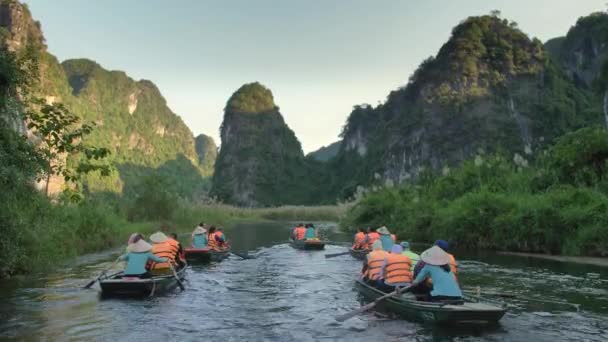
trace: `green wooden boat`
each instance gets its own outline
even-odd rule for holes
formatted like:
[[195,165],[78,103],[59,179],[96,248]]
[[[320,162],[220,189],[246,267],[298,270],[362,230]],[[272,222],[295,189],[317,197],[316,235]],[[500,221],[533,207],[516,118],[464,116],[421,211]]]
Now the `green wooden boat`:
[[[99,281],[103,296],[127,296],[131,297],[159,295],[170,291],[174,289],[179,285],[173,274],[155,276],[145,279],[134,277],[125,277],[121,274],[116,274],[108,278]],[[187,265],[175,271],[181,281],[185,278]]]
[[365,249],[356,249],[350,248],[349,251],[350,255],[356,259],[361,260],[365,260],[367,255],[370,251],[371,250]]
[[[416,300],[414,296],[407,293],[399,297],[392,297],[379,302],[378,307],[385,310],[405,318],[417,321],[438,324],[495,324],[506,314],[506,305],[499,302],[466,297],[463,304],[455,304],[439,302],[428,302]],[[372,301],[386,294],[360,280],[356,280],[356,286],[360,294],[366,299]]]
[[320,240],[294,240],[292,239],[290,243],[293,248],[304,250],[323,250],[325,246],[325,242],[324,242]]

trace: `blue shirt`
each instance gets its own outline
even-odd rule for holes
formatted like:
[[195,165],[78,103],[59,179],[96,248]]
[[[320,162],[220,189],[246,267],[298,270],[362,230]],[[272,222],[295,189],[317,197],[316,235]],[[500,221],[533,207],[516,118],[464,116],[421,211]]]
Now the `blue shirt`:
[[197,249],[201,249],[206,248],[208,244],[208,240],[205,234],[195,234],[193,237],[193,239],[192,244],[193,242],[193,247]]
[[312,239],[316,237],[316,229],[314,227],[310,227],[306,229],[305,238],[306,239]]
[[455,278],[453,273],[451,271],[447,272],[440,266],[425,264],[416,277],[413,283],[421,283],[428,277],[432,278],[433,285],[433,289],[431,292],[431,296],[443,296],[462,297],[462,293]]
[[139,253],[130,252],[121,256],[120,259],[127,261],[127,265],[124,271],[124,275],[138,275],[146,273],[147,271],[145,267],[148,260],[161,263],[168,261],[164,258],[161,258],[156,256],[150,252]]
[[389,252],[390,252],[394,243],[391,236],[389,235],[385,235],[381,234],[380,236],[380,240],[382,244],[383,248],[384,251]]

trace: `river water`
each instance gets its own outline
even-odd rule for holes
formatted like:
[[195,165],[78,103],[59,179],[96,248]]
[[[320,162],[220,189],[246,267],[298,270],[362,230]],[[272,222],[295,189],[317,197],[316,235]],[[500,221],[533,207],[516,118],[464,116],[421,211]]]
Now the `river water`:
[[353,287],[353,282],[362,264],[347,255],[328,259],[324,258],[324,253],[338,253],[346,249],[338,243],[348,241],[350,237],[340,234],[332,224],[319,224],[326,237],[339,244],[326,246],[326,251],[302,251],[291,248],[286,241],[291,227],[287,223],[237,224],[226,232],[235,251],[249,251],[257,259],[243,260],[234,256],[220,263],[194,266],[188,271],[185,291],[147,299],[100,299],[97,285],[86,291],[81,287],[102,270],[110,265],[119,251],[85,256],[47,274],[16,278],[0,284],[0,340],[10,339],[38,341],[76,340],[127,341],[265,341],[334,341],[417,341],[440,340],[477,341],[608,341],[608,268],[510,256],[456,253],[461,266],[459,277],[464,286],[481,286],[482,292],[497,292],[515,294],[515,298],[506,299],[510,310],[497,327],[476,329],[466,328],[440,328],[393,318],[384,313],[370,312],[338,324],[333,317],[360,306],[360,299]]

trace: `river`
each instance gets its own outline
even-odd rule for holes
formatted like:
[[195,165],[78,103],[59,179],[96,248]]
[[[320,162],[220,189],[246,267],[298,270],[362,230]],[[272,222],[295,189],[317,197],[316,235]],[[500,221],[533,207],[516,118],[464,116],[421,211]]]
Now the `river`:
[[[440,328],[389,317],[385,314],[372,312],[360,315],[343,323],[337,323],[333,317],[360,306],[359,298],[353,287],[353,282],[362,264],[348,255],[326,259],[323,254],[345,251],[345,246],[329,245],[325,251],[302,251],[291,248],[287,243],[290,225],[286,223],[252,223],[235,225],[226,231],[235,251],[249,250],[257,259],[242,260],[234,256],[220,263],[194,266],[188,271],[185,291],[147,299],[100,299],[97,285],[86,291],[81,286],[111,264],[119,250],[84,256],[52,272],[40,275],[17,277],[0,284],[0,339],[32,340],[185,341],[316,341],[321,340],[370,341],[449,340],[472,341],[561,341],[569,340],[608,341],[608,268],[504,255],[456,253],[460,266],[460,281],[467,286],[480,286],[483,292],[515,293],[515,297],[507,299],[509,311],[496,327],[478,329]],[[351,238],[336,231],[335,225],[318,224],[331,241],[346,242]]]

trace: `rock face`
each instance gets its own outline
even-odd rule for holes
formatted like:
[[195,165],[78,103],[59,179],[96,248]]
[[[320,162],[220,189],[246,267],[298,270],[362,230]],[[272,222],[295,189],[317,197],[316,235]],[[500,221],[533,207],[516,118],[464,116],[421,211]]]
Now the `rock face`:
[[196,152],[198,156],[198,161],[204,176],[209,176],[213,174],[214,165],[217,158],[217,154],[218,150],[213,138],[204,134],[199,134],[195,139],[195,146]]
[[[40,24],[33,20],[27,7],[14,0],[0,0],[0,25],[2,29],[2,38],[10,48],[19,53],[27,46],[33,48],[39,59],[40,81],[34,88],[35,95],[50,102],[61,102],[73,112],[81,116],[85,122],[94,122],[97,126],[92,134],[86,137],[88,145],[110,148],[111,154],[109,160],[117,169],[109,178],[100,178],[94,174],[85,179],[85,189],[91,192],[110,192],[118,194],[128,193],[134,184],[149,173],[160,172],[171,181],[184,183],[179,194],[189,197],[202,190],[202,173],[192,133],[179,116],[172,112],[159,90],[150,80],[135,81],[121,71],[108,71],[93,61],[85,59],[68,60],[60,64],[55,57],[47,52]],[[55,192],[62,191],[62,180],[53,178],[48,187]]]
[[341,145],[341,141],[337,141],[327,146],[324,146],[315,151],[308,153],[307,157],[313,158],[313,159],[318,161],[325,162],[335,157],[338,153],[340,149]]
[[368,185],[372,183],[398,183],[415,179],[424,169],[438,171],[457,164],[478,154],[500,151],[505,151],[525,159],[544,144],[561,134],[588,124],[600,122],[601,116],[593,95],[576,87],[550,58],[540,41],[530,39],[511,22],[492,16],[470,17],[453,29],[451,40],[444,44],[436,56],[423,62],[404,87],[392,92],[384,104],[374,108],[367,105],[355,107],[342,133],[343,139],[342,147],[332,167],[342,181],[331,187],[334,193],[352,192],[357,185]]
[[269,206],[283,204],[298,204],[307,202],[309,189],[309,175],[301,146],[294,133],[286,124],[274,101],[271,90],[256,82],[243,85],[233,94],[227,103],[221,128],[221,147],[215,166],[212,187],[212,195],[227,203],[245,206]]

